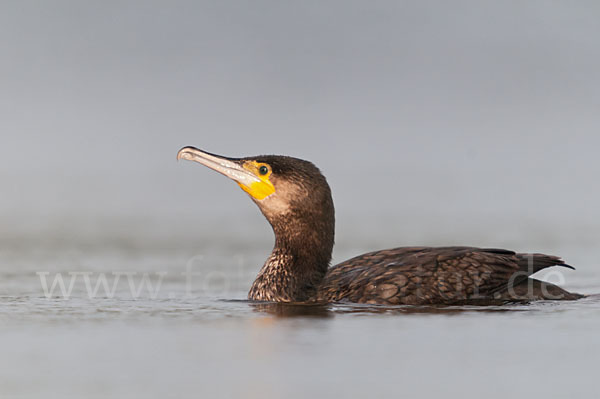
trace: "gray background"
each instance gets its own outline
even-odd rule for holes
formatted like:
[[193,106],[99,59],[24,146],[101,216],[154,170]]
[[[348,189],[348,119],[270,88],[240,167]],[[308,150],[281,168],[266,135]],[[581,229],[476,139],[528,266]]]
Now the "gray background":
[[[548,242],[595,243],[599,237],[600,193],[597,182],[600,166],[597,158],[600,99],[600,7],[597,1],[556,2],[546,1],[314,1],[292,2],[270,1],[235,2],[159,1],[53,2],[3,1],[0,6],[0,178],[3,186],[0,201],[1,234],[7,239],[59,237],[96,240],[103,235],[198,237],[221,227],[229,234],[269,236],[269,228],[242,192],[231,182],[196,165],[175,161],[176,150],[187,144],[232,157],[274,152],[310,159],[323,169],[332,186],[338,211],[338,241],[367,247],[412,244],[462,243],[482,245],[509,245],[542,251]],[[371,239],[384,225],[389,234]],[[224,223],[223,215],[236,217]]]

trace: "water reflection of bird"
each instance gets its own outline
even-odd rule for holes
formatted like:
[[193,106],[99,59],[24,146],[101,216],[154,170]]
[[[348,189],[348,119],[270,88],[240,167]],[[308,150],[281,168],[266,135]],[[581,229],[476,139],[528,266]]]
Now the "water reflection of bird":
[[406,247],[377,251],[358,256],[329,268],[334,242],[334,207],[328,183],[317,167],[310,162],[290,157],[273,155],[241,158],[228,158],[208,153],[193,147],[184,147],[178,153],[177,158],[196,161],[236,181],[242,189],[248,193],[270,223],[275,233],[275,247],[252,285],[248,296],[251,300],[281,302],[348,302],[378,304],[443,304],[486,303],[493,301],[525,301],[542,299],[571,300],[582,298],[579,294],[570,293],[555,285],[530,278],[531,274],[551,266],[569,267],[558,257],[540,254],[523,254],[505,250],[468,247]]

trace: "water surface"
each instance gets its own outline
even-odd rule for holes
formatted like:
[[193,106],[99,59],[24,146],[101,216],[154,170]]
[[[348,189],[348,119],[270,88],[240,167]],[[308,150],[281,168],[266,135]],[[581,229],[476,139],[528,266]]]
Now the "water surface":
[[[199,243],[177,239],[143,237],[137,239],[119,240],[104,238],[45,241],[21,248],[5,249],[0,253],[0,351],[1,355],[0,396],[9,398],[118,397],[255,397],[266,398],[323,396],[368,397],[474,397],[503,398],[509,396],[586,397],[597,391],[597,375],[600,352],[600,298],[592,297],[576,302],[539,302],[534,304],[487,307],[392,307],[340,305],[318,306],[292,306],[245,302],[245,294],[269,247],[269,238]],[[593,265],[593,249],[560,247],[549,252],[577,253],[578,270],[545,275],[551,281],[564,277],[564,287],[583,293],[600,293],[600,273]],[[49,285],[60,273],[68,290],[71,277],[76,276],[68,299],[57,284],[51,296],[43,290],[42,276]],[[93,296],[86,287],[86,275],[93,289],[102,274],[107,278],[108,294],[101,284]],[[335,255],[341,259],[357,253],[355,246],[342,244]],[[145,274],[152,287],[141,285]]]

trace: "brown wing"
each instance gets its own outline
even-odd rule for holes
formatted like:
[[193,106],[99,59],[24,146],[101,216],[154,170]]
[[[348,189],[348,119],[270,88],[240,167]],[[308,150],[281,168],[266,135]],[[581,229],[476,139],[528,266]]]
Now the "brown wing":
[[546,267],[557,265],[567,266],[560,258],[541,254],[518,254],[514,252],[500,249],[485,249],[469,247],[404,247],[369,253],[356,257],[330,268],[319,290],[319,299],[330,301],[348,301],[362,303],[401,304],[418,304],[451,303],[474,299],[493,298],[494,293],[521,282],[530,275]]

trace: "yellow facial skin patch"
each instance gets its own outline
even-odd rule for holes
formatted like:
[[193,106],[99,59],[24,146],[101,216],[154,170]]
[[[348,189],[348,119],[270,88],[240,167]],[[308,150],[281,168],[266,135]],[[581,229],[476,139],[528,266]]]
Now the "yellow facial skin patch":
[[[248,161],[243,164],[243,168],[250,172],[260,179],[260,182],[252,182],[249,187],[243,184],[238,183],[241,188],[254,198],[261,201],[275,192],[275,188],[269,179],[270,175],[272,174],[271,167],[267,164],[254,161]],[[263,174],[266,167],[267,173]]]

